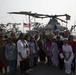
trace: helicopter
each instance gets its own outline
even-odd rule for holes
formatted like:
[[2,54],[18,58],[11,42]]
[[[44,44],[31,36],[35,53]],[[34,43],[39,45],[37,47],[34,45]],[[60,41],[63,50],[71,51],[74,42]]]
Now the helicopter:
[[[43,26],[42,24],[35,22],[34,22],[33,26],[35,26],[31,29],[33,30],[30,29],[30,25],[29,27],[29,31],[30,31],[35,30],[41,31],[46,30],[49,28],[53,29],[54,32],[56,29],[57,29],[61,31],[66,30],[68,28],[66,27],[61,26],[61,24],[57,21],[60,20],[62,22],[66,23],[66,26],[68,22],[67,21],[68,19],[69,21],[71,16],[67,14],[59,15],[50,15],[44,14],[32,13],[30,10],[29,12],[25,11],[21,11],[19,12],[8,12],[8,14],[15,14],[24,15],[28,15],[29,20],[29,26],[30,24],[31,22],[30,17],[37,18],[41,18],[42,19],[46,18],[50,18],[50,20],[46,26]],[[58,18],[61,17],[62,17],[65,16],[66,17],[66,21],[62,19]]]

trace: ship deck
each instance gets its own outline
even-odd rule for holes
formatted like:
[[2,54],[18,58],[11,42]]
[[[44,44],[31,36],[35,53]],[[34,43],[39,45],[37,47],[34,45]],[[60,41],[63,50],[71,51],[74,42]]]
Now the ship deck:
[[[52,65],[38,64],[40,65],[37,65],[34,69],[29,75],[66,75],[63,68],[62,72],[59,68],[60,67],[56,67]],[[14,75],[22,75],[19,70],[17,73],[13,74]],[[73,72],[72,74],[68,74],[71,75],[75,75]],[[10,75],[9,73],[8,75]]]

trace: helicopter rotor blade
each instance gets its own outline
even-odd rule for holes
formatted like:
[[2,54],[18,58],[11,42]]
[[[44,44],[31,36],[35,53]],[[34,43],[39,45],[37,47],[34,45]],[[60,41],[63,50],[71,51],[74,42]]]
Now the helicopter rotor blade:
[[8,12],[8,14],[18,14],[27,15],[38,18],[43,18],[41,19],[46,18],[55,18],[61,21],[61,22],[68,23],[68,22],[57,17],[63,16],[66,16],[66,20],[70,20],[70,16],[66,14],[62,15],[52,15],[42,14],[32,13],[31,11],[27,12],[25,11],[21,11],[19,12]]
[[61,21],[61,22],[68,23],[68,22],[59,18],[55,18],[57,19]]

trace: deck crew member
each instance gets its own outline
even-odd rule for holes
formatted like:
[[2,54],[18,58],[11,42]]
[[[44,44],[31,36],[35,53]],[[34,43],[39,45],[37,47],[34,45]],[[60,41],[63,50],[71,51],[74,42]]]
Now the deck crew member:
[[71,67],[72,61],[74,57],[74,56],[71,45],[68,45],[68,39],[66,37],[64,40],[64,45],[62,47],[64,55],[64,59],[65,69],[65,73],[70,74],[71,72]]

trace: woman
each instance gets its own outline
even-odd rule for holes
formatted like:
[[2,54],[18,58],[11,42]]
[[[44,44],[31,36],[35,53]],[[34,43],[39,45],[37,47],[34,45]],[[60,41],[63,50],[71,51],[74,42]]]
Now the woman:
[[51,63],[50,54],[51,42],[51,41],[48,37],[46,40],[46,49],[45,54],[46,52],[47,62],[45,63],[50,64]]
[[[16,53],[17,51],[17,39],[15,33],[12,32],[10,36],[11,36],[12,42],[16,44]],[[16,60],[16,65],[15,66],[17,71],[17,58]]]
[[68,40],[68,44],[71,45],[74,55],[74,58],[72,62],[72,70],[75,71],[75,55],[76,47],[76,43],[73,39],[73,35],[70,35]]
[[62,47],[63,43],[63,41],[61,41],[59,35],[57,38],[57,42],[58,50],[59,50],[58,54],[59,66],[60,70],[63,70],[64,64],[64,59]]
[[45,63],[45,38],[44,40],[42,35],[41,33],[40,38],[38,41],[38,46],[39,50],[38,52],[39,54],[38,53],[40,60],[41,63]]
[[6,46],[5,53],[6,60],[8,61],[10,70],[10,73],[15,72],[16,68],[15,66],[16,64],[17,53],[16,48],[16,44],[12,42],[12,39],[10,38],[8,38],[8,42]]
[[25,73],[29,73],[29,58],[28,60],[29,56],[29,52],[28,48],[29,50],[27,41],[24,40],[24,36],[25,37],[23,33],[21,33],[19,37],[19,39],[17,43],[17,47],[18,55],[18,60],[20,63],[20,69],[23,74],[24,75]]
[[68,46],[68,39],[66,37],[64,40],[64,45],[62,46],[64,57],[65,70],[65,73],[70,74],[71,72],[71,67],[72,61],[74,57],[73,50],[72,52],[72,48],[69,44]]
[[52,44],[50,49],[51,55],[51,60],[54,66],[57,66],[58,64],[58,47],[56,41],[56,39],[53,39]]
[[30,62],[29,60],[30,64],[30,69],[33,70],[34,64],[35,55],[36,51],[35,46],[35,42],[33,37],[30,37],[29,47],[30,49]]
[[[0,69],[3,74],[3,67],[4,69],[5,74],[7,74],[7,66],[8,66],[5,56],[5,47],[7,42],[4,38],[3,40],[3,36],[0,36],[0,62],[2,66],[1,65]],[[1,69],[2,67],[2,71]]]

